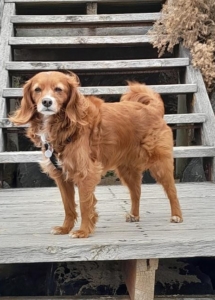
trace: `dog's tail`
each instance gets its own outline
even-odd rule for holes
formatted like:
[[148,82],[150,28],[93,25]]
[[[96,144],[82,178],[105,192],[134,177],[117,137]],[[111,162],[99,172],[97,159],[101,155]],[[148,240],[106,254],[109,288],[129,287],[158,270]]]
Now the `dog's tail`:
[[164,115],[164,106],[163,101],[158,93],[154,92],[151,88],[147,87],[145,84],[141,84],[137,82],[128,82],[129,86],[129,91],[123,95],[122,96],[120,100],[121,101],[128,101],[139,102],[154,109],[159,116],[163,117]]

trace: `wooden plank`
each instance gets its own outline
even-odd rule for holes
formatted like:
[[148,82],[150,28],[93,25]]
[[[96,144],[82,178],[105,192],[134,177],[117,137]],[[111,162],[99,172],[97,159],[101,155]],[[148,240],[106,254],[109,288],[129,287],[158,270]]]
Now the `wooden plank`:
[[[215,147],[211,146],[181,146],[179,147],[174,147],[174,158],[179,158],[186,157],[190,158],[197,157],[214,157],[215,155]],[[18,152],[4,152],[0,153],[0,163],[16,163],[27,162],[25,163],[32,162],[37,162],[41,161],[42,157],[41,151],[22,151]]]
[[0,33],[1,31],[1,23],[3,11],[4,4],[4,0],[0,0]]
[[155,275],[155,271],[158,267],[158,260],[156,259],[151,259],[147,260],[129,260],[124,262],[124,266],[123,271],[128,292],[131,300],[153,300],[154,298]]
[[134,14],[116,14],[110,15],[112,14],[92,15],[45,15],[47,16],[39,15],[28,16],[24,15],[17,15],[11,16],[11,22],[15,24],[72,24],[79,24],[77,25],[84,24],[102,24],[131,23],[129,22],[136,23],[149,22],[153,22],[159,19],[161,14],[159,13],[136,13]]
[[[154,300],[215,300],[215,297],[211,296],[203,295],[200,296],[196,295],[194,296],[167,296],[167,298],[164,296],[155,296]],[[78,300],[130,300],[130,297],[126,295],[110,296],[105,296],[95,295],[93,296],[76,296],[75,299]],[[47,296],[44,297],[40,296],[20,297],[9,296],[11,297],[1,297],[2,300],[56,300],[68,300],[68,296],[67,298],[59,297],[60,296],[54,297],[56,296],[51,297],[51,298]]]
[[143,36],[137,35],[132,36],[84,36],[72,37],[74,36],[66,37],[17,37],[9,39],[9,45],[14,46],[24,46],[28,47],[37,46],[37,47],[42,46],[50,47],[54,46],[63,47],[61,46],[68,47],[86,46],[89,45],[93,46],[106,45],[123,45],[121,46],[130,45],[139,45],[143,44],[150,43],[153,37],[147,35]]
[[151,27],[150,25],[134,26],[130,27],[126,26],[116,26],[110,25],[98,27],[94,25],[88,25],[88,27],[80,27],[70,28],[70,25],[58,27],[54,25],[45,26],[45,24],[41,29],[41,25],[37,28],[27,25],[27,29],[24,24],[16,27],[16,37],[42,37],[73,36],[108,36],[141,35],[145,35]]
[[[10,61],[11,57],[11,48],[8,44],[8,40],[13,34],[13,26],[11,22],[10,21],[10,16],[14,14],[15,12],[15,4],[5,4],[4,6],[2,22],[1,34],[0,53],[1,54],[0,61],[0,119],[6,117],[6,102],[3,96],[3,88],[9,87],[9,77],[8,72],[5,68],[5,61]],[[4,151],[4,139],[2,129],[0,129],[0,152]]]
[[61,70],[63,69],[76,71],[81,70],[104,70],[127,69],[142,69],[167,68],[184,67],[189,65],[189,59],[185,58],[168,58],[164,59],[144,59],[122,60],[100,61],[78,61],[70,62],[72,61],[66,62],[10,62],[6,63],[7,70],[14,71],[18,71],[25,70],[23,71],[35,70],[39,71],[48,70]]
[[206,114],[196,113],[191,113],[189,114],[169,114],[164,116],[164,118],[168,124],[178,124],[195,123],[201,123],[205,122],[206,118],[207,118]]
[[86,5],[86,14],[89,15],[96,15],[97,13],[97,3],[95,2],[88,2]]
[[[193,93],[197,91],[197,87],[196,84],[177,84],[173,85],[148,85],[157,92],[161,94],[182,94]],[[126,92],[127,92],[128,88],[125,86],[95,86],[93,87],[83,87],[79,88],[80,92],[84,94],[85,95],[120,95]],[[22,88],[8,88],[3,90],[3,96],[7,98],[20,97],[23,95]]]
[[[124,214],[130,207],[130,202],[122,199],[126,196],[129,201],[128,192],[124,186],[98,186],[96,190],[98,201],[99,221],[94,235],[87,239],[71,239],[67,236],[54,236],[49,234],[50,226],[60,224],[63,219],[63,209],[58,188],[10,189],[0,191],[0,202],[1,206],[0,215],[0,263],[75,261],[102,260],[119,260],[157,258],[208,256],[213,256],[215,249],[215,238],[213,233],[215,224],[214,216],[215,210],[215,203],[213,199],[215,192],[215,184],[208,182],[194,184],[190,183],[176,185],[179,197],[184,214],[184,223],[180,224],[169,223],[169,204],[160,185],[142,185],[140,214],[141,218],[139,223],[124,223]],[[209,198],[204,196],[205,191],[212,194]],[[197,195],[197,200],[191,196],[192,191]],[[202,206],[193,205],[194,201],[198,204],[202,203]],[[105,231],[105,225],[109,227],[109,231]],[[14,223],[9,225],[5,220]],[[134,230],[126,230],[129,226]],[[112,211],[106,212],[108,207]],[[183,209],[189,206],[190,210]],[[16,233],[16,242],[13,240]],[[36,225],[36,220],[40,225]],[[33,224],[29,226],[32,220]]]
[[[209,295],[211,296],[201,295],[199,296],[197,295],[193,296],[155,296],[154,300],[215,300],[215,296]],[[78,300],[130,300],[130,297],[126,295],[108,296],[102,296],[98,295],[96,296],[76,296],[75,299]],[[1,297],[1,300],[56,300],[68,300],[68,297],[63,297],[55,296],[51,297],[47,296],[44,297],[40,296],[22,297],[18,297],[10,296],[9,298],[7,297]],[[71,296],[70,299],[72,299]]]
[[[34,4],[45,3],[49,4],[56,3],[85,3],[92,2],[92,0],[5,0],[5,3],[25,3]],[[97,3],[138,3],[136,4],[143,3],[141,4],[150,3],[162,3],[162,0],[96,0]]]
[[[164,118],[168,124],[184,124],[201,123],[205,122],[206,118],[206,116],[205,114],[197,113],[193,113],[189,114],[169,114],[164,116]],[[2,118],[4,119],[0,119],[0,128],[17,128],[14,124],[10,122],[8,118]],[[28,127],[28,125],[25,125],[21,126],[17,127],[19,128],[25,127],[24,128]]]

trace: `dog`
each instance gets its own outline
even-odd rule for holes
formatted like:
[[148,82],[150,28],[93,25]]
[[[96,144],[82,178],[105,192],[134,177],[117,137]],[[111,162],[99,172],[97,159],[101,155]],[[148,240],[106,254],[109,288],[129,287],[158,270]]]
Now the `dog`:
[[[139,207],[142,172],[148,169],[157,182],[162,185],[169,199],[171,208],[171,222],[179,223],[183,220],[173,176],[174,167],[173,162],[173,142],[172,131],[163,118],[164,114],[164,106],[161,97],[147,86],[136,82],[129,82],[128,91],[121,97],[120,102],[112,103],[106,103],[98,97],[82,95],[78,89],[79,83],[78,77],[73,73],[69,75],[59,72],[52,71],[38,73],[24,85],[23,93],[20,108],[10,115],[10,121],[17,125],[30,124],[26,134],[37,147],[41,147],[43,153],[42,170],[55,180],[61,194],[65,212],[65,218],[62,226],[57,226],[52,229],[52,234],[69,234],[75,238],[85,238],[94,232],[98,216],[95,207],[97,200],[94,194],[95,187],[100,181],[102,176],[109,170],[114,170],[122,183],[128,187],[131,199],[131,210],[126,216],[126,221],[131,222],[139,221]],[[77,185],[80,199],[81,223],[79,230],[73,231],[74,224],[77,218],[76,207],[74,197],[74,185]]]

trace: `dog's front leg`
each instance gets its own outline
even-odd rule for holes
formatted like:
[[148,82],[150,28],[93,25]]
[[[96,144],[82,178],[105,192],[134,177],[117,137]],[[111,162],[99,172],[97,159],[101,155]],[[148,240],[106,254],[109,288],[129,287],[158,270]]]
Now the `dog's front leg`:
[[94,192],[96,185],[100,182],[101,178],[102,169],[100,165],[95,163],[89,168],[87,176],[84,178],[77,180],[76,184],[77,184],[79,192],[80,205],[81,217],[81,225],[79,230],[73,231],[70,234],[71,237],[76,238],[85,238],[89,236],[94,231],[96,222],[97,222],[98,216],[97,212],[95,207],[97,200],[94,194]]
[[62,226],[56,226],[52,228],[51,233],[54,234],[68,234],[74,226],[74,224],[77,218],[76,208],[75,199],[74,183],[71,181],[65,181],[65,179],[63,175],[60,176],[54,179],[56,183],[59,188],[64,206],[65,214],[65,218]]
[[79,191],[80,202],[81,220],[81,225],[79,230],[73,231],[70,233],[71,237],[76,238],[87,238],[91,232],[92,233],[93,233],[98,217],[95,207],[97,200],[93,192],[94,191],[87,190],[84,184],[85,183],[78,185]]

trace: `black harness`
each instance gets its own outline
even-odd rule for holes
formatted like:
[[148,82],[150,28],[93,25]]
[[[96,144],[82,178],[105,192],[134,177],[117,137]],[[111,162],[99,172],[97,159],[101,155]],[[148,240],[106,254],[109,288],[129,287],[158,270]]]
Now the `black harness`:
[[[57,154],[52,147],[47,141],[44,142],[45,152],[45,157],[49,158],[51,162],[57,170],[61,170],[63,169],[59,166],[58,161],[56,157],[56,153]],[[67,141],[65,142],[70,143],[72,140],[72,136],[71,136],[65,140]]]
[[51,148],[50,144],[46,143],[44,144],[45,150],[45,156],[50,159],[50,160],[56,169],[61,170],[63,169],[60,167],[56,158],[55,152],[51,150]]

